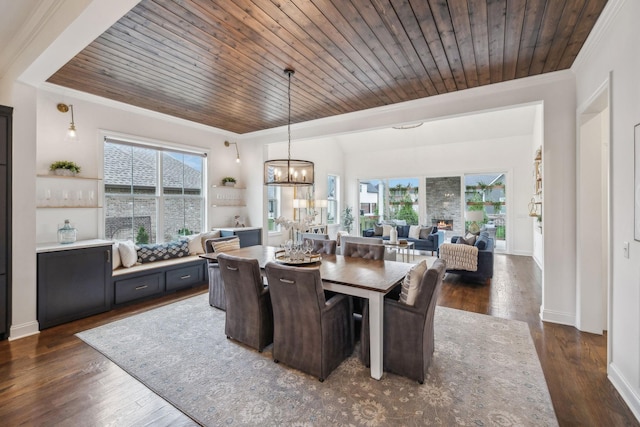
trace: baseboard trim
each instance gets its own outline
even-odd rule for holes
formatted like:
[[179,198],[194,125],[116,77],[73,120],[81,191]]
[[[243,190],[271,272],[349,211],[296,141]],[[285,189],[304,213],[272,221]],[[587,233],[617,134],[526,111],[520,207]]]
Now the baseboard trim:
[[548,322],[566,325],[575,327],[576,323],[575,315],[566,312],[562,312],[544,309],[541,305],[540,316],[541,320]]
[[39,334],[39,325],[37,321],[33,321],[19,325],[13,325],[10,330],[9,341],[13,340],[18,339],[37,334]]
[[613,362],[608,365],[608,378],[630,409],[638,421],[640,421],[640,397],[634,390],[621,374],[619,370],[618,370]]

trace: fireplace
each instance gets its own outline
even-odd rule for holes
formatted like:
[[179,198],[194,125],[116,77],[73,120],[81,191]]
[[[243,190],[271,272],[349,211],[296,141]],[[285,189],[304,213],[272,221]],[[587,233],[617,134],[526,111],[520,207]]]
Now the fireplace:
[[454,224],[452,219],[432,219],[432,225],[437,227],[440,230],[450,231],[453,230],[453,224]]

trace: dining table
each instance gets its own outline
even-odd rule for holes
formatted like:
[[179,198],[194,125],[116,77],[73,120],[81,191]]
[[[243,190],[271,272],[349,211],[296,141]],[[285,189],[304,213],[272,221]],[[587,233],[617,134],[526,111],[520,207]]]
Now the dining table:
[[[323,282],[323,288],[326,290],[367,299],[369,304],[370,338],[370,362],[371,377],[378,380],[382,378],[383,372],[383,348],[384,296],[402,281],[413,265],[408,263],[385,260],[376,260],[361,258],[322,254],[319,261],[296,265],[308,268],[318,268]],[[264,245],[255,245],[224,252],[230,255],[246,258],[256,259],[263,270],[268,262],[283,262],[276,260],[276,252],[281,252],[280,248]],[[212,260],[216,259],[218,252],[201,254],[201,258]]]

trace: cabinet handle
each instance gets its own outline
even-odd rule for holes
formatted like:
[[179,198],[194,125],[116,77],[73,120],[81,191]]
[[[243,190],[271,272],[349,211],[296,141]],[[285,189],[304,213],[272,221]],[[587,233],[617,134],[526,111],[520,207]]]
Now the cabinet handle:
[[187,279],[191,277],[191,275],[184,275],[186,276],[182,276],[179,278],[183,279]]
[[111,262],[111,252],[110,250],[106,250],[106,262],[109,263]]
[[143,286],[139,286],[134,289],[136,290],[140,290],[148,288],[148,285],[141,285]]

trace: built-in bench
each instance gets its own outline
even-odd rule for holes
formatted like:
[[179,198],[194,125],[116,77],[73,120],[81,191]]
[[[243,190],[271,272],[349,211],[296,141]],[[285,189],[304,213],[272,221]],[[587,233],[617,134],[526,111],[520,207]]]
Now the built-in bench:
[[208,282],[207,265],[206,260],[201,258],[196,254],[184,257],[139,264],[127,268],[120,267],[112,271],[112,282],[114,295],[113,304],[117,305],[148,298],[160,296],[177,290],[204,284]]

